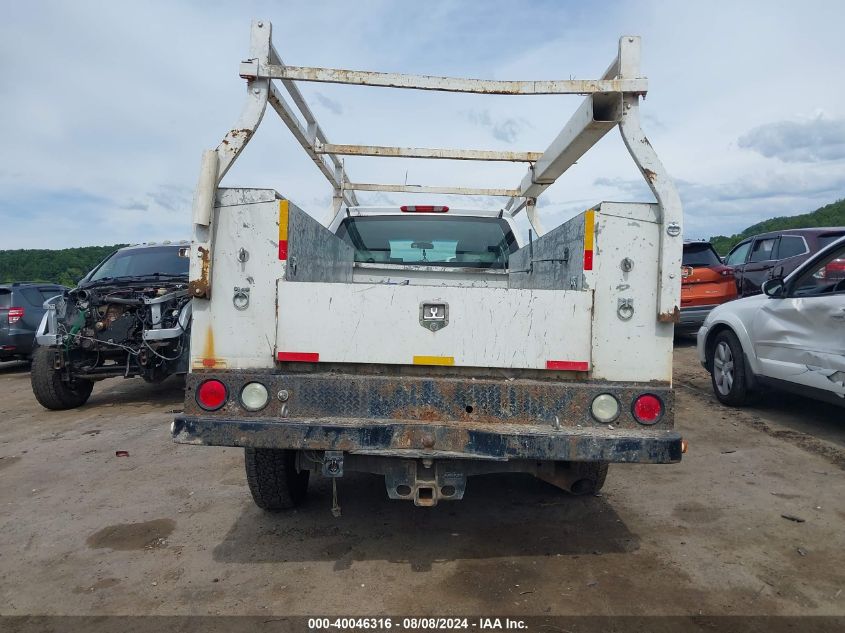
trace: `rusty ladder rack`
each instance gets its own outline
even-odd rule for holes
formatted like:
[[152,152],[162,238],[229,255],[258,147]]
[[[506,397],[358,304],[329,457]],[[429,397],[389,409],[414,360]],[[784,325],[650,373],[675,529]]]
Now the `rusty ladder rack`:
[[[524,209],[537,235],[545,234],[537,212],[536,199],[612,128],[618,125],[626,147],[654,195],[660,210],[661,236],[659,278],[658,319],[664,321],[676,319],[675,291],[677,268],[673,251],[680,251],[674,240],[681,240],[682,208],[678,192],[640,126],[639,99],[647,93],[647,79],[640,76],[640,37],[621,36],[617,56],[598,80],[576,80],[509,81],[413,75],[285,65],[272,43],[272,25],[269,21],[254,20],[251,27],[250,56],[240,64],[239,75],[247,81],[247,100],[238,121],[215,150],[207,150],[203,155],[200,179],[194,202],[194,223],[208,227],[216,187],[257,130],[269,103],[334,189],[333,212],[338,214],[344,205],[359,206],[355,191],[371,191],[499,196],[509,198],[503,210],[514,216]],[[298,88],[299,81],[452,92],[506,95],[583,95],[584,101],[544,152],[429,148],[335,144],[330,143]],[[516,188],[480,188],[363,183],[349,182],[340,156],[358,156],[524,162],[529,164],[529,170]],[[279,80],[300,114],[293,109],[274,81]]]

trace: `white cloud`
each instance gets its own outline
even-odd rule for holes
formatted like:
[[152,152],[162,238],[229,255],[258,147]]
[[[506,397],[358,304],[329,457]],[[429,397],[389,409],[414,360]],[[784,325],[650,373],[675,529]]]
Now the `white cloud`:
[[494,138],[508,144],[512,144],[520,137],[522,132],[530,126],[529,122],[523,118],[519,117],[515,117],[495,118],[491,116],[489,110],[471,110],[466,113],[467,120],[474,124],[478,125],[489,130]]
[[756,127],[738,139],[739,147],[753,150],[766,157],[774,157],[786,162],[816,162],[845,159],[845,119],[830,119],[820,116],[806,121],[780,121]]
[[[250,17],[273,20],[280,54],[290,64],[507,79],[591,78],[601,73],[613,57],[620,34],[643,35],[643,71],[650,79],[650,92],[642,108],[647,133],[667,168],[679,181],[687,212],[686,227],[702,236],[732,232],[769,216],[804,212],[845,195],[845,185],[835,174],[840,153],[834,123],[845,119],[845,84],[835,81],[845,61],[845,51],[829,44],[838,41],[845,5],[808,1],[795,6],[765,2],[665,3],[658,0],[604,4],[479,2],[398,3],[374,0],[358,3],[169,3],[50,2],[9,4],[0,23],[0,133],[5,151],[0,154],[0,248],[69,246],[185,237],[189,231],[191,197],[202,149],[216,146],[240,110],[244,87],[236,64],[246,56]],[[332,142],[431,147],[456,147],[542,151],[578,105],[580,98],[460,95],[328,85],[300,85]],[[223,184],[273,187],[321,219],[330,206],[330,186],[270,109],[260,129]],[[640,178],[616,132],[610,134],[540,198],[543,216],[557,222],[604,198],[651,198],[645,187],[625,188]],[[526,171],[522,164],[347,158],[347,170],[354,181],[514,188]],[[363,203],[445,202],[454,206],[471,202],[446,196],[361,193]],[[793,128],[783,122],[817,121],[817,111],[825,111],[824,126]],[[502,200],[490,199],[477,202],[494,208]]]

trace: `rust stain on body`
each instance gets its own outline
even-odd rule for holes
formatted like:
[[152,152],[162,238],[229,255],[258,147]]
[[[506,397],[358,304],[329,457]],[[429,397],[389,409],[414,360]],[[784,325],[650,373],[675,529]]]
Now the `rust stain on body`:
[[207,328],[203,351],[203,358],[208,359],[213,359],[215,355],[214,344],[214,335],[212,327],[208,326]]
[[199,245],[197,251],[201,260],[201,270],[199,279],[194,279],[189,281],[188,288],[192,297],[210,299],[210,285],[209,281],[210,263],[210,250]]
[[226,363],[225,359],[215,357],[215,350],[214,335],[212,327],[208,325],[205,337],[202,354],[199,359],[194,359],[193,364],[194,368],[226,368]]
[[674,309],[668,312],[658,314],[658,321],[664,323],[678,323],[680,320],[680,312],[679,308],[675,305]]

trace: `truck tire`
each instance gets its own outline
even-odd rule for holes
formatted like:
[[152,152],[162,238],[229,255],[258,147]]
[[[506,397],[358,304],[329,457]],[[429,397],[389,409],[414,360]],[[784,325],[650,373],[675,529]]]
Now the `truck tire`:
[[55,369],[53,364],[54,352],[51,348],[37,347],[33,353],[30,374],[33,393],[37,401],[44,407],[51,410],[65,410],[79,407],[86,403],[90,396],[93,388],[93,382],[79,379],[69,382],[62,380],[62,372]]
[[594,494],[600,491],[603,487],[605,483],[608,471],[609,464],[606,462],[575,462],[573,466],[575,473],[575,478],[570,488],[571,493],[575,495],[583,495]]
[[247,480],[251,494],[256,505],[266,511],[276,512],[293,508],[301,504],[306,498],[310,473],[308,470],[296,471],[296,451],[280,449],[245,448],[245,465]]
[[716,335],[713,344],[713,355],[710,368],[712,386],[717,399],[723,404],[736,407],[744,406],[749,398],[750,392],[748,387],[747,370],[742,346],[735,334],[730,330],[723,330]]

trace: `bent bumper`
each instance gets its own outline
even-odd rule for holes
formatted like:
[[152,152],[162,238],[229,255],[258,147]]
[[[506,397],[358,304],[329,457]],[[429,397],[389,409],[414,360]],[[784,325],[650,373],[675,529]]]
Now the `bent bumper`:
[[179,416],[174,420],[171,430],[174,442],[186,444],[347,452],[351,453],[411,458],[508,460],[525,459],[564,461],[598,461],[622,463],[678,463],[682,458],[682,440],[679,433],[669,430],[637,429],[610,429],[603,427],[562,427],[558,429],[547,425],[511,424],[468,424],[464,422],[429,422],[413,420],[382,420],[347,418],[293,419],[223,419],[198,416]]

